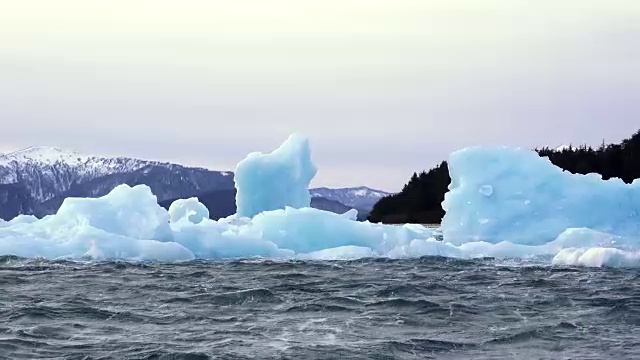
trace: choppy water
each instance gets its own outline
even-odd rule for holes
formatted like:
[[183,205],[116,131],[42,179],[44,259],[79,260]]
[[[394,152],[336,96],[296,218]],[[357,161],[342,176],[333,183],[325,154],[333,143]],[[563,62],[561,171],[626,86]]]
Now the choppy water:
[[0,358],[137,359],[272,359],[618,359],[640,358],[640,274],[639,270],[564,268],[499,264],[493,260],[463,261],[430,257],[410,260],[365,260],[345,262],[278,262],[255,261],[195,262],[179,264],[148,264],[47,262],[6,257],[0,259]]

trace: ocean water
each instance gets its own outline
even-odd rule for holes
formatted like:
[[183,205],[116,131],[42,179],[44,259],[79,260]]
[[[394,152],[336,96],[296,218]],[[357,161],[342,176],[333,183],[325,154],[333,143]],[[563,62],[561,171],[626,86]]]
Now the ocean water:
[[640,359],[640,271],[632,269],[600,269],[561,267],[486,259],[467,261],[433,257],[405,260],[366,259],[357,261],[280,262],[255,260],[144,264],[57,262],[4,257],[0,261],[0,358],[18,359],[431,359]]

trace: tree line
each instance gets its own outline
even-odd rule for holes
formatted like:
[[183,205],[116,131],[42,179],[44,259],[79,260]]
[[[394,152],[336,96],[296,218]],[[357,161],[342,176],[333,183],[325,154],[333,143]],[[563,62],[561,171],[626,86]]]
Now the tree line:
[[[449,176],[447,162],[443,162],[428,171],[413,174],[410,179],[404,186],[401,192],[382,198],[373,208],[369,216],[368,220],[372,222],[395,223],[440,223],[445,211],[440,207],[451,180]],[[631,183],[635,179],[640,178],[640,129],[635,134],[617,144],[602,144],[596,149],[586,145],[575,147],[571,146],[558,150],[546,147],[539,149],[534,149],[539,155],[548,157],[553,164],[569,172],[582,174],[593,173],[598,173],[606,180],[612,178],[620,178],[626,183]]]

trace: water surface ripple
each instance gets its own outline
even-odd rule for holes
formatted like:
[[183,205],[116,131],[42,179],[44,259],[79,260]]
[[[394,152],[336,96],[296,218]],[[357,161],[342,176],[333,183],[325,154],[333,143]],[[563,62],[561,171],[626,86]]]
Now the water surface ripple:
[[319,262],[225,261],[209,262],[199,261],[177,264],[151,263],[146,264],[57,262],[1,257],[0,265],[0,358],[15,359],[254,359],[623,359],[640,358],[640,274],[639,270],[573,268],[499,263],[491,259],[465,261],[431,257],[407,260],[368,259],[356,261]]

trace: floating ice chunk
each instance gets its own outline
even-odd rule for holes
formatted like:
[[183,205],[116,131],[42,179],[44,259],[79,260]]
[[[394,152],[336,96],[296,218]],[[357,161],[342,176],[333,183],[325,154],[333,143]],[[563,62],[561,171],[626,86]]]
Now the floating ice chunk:
[[353,221],[357,221],[358,212],[357,209],[351,209],[346,212],[342,214],[342,216],[348,219]]
[[452,180],[442,205],[446,213],[442,222],[444,240],[459,244],[474,241],[485,241],[493,243],[504,241],[521,244],[540,245],[552,241],[568,228],[589,228],[593,230],[621,236],[640,236],[640,179],[629,185],[618,179],[604,181],[598,174],[584,175],[567,173],[555,166],[546,158],[540,157],[536,152],[519,148],[496,147],[490,148],[474,147],[456,151],[450,155],[448,165]]
[[171,240],[171,230],[169,226],[169,217],[167,211],[158,205],[156,196],[152,194],[151,189],[145,185],[139,185],[132,187],[124,184],[116,187],[107,195],[97,198],[69,198],[65,199],[55,216],[41,220],[47,223],[52,229],[63,224],[76,225],[86,225],[103,230],[108,233],[120,235],[136,239]]
[[188,199],[180,199],[173,202],[170,206],[168,210],[170,222],[187,221],[194,224],[198,224],[204,220],[209,218],[209,210],[203,204],[199,202],[197,198],[193,197]]
[[308,187],[317,170],[311,159],[311,152],[308,140],[303,136],[295,134],[289,137],[279,148],[269,154],[265,154],[257,152],[250,153],[244,160],[237,164],[235,171],[235,178],[237,214],[242,217],[252,217],[264,211],[282,209],[286,206],[297,208],[310,207],[311,198]]

